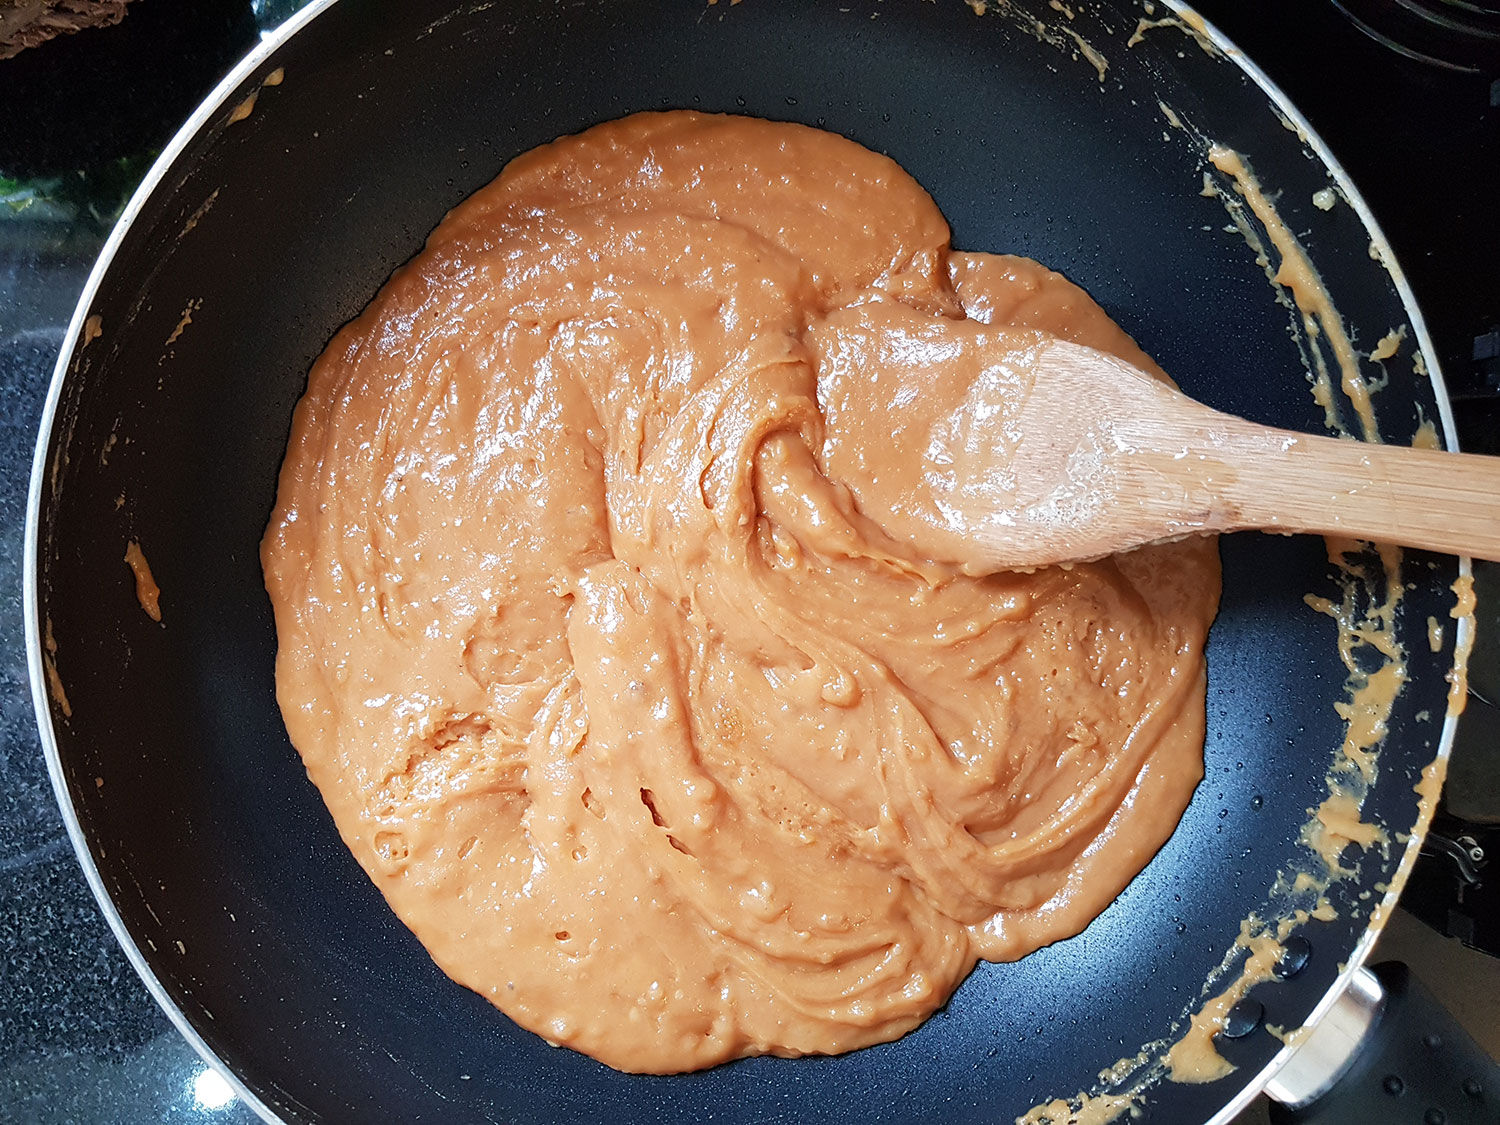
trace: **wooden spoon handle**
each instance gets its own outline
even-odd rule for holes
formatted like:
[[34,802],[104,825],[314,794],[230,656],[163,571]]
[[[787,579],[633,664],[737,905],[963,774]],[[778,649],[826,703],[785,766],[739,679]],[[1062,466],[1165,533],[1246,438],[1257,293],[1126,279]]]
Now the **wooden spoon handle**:
[[[1263,444],[1239,466],[1238,479],[1226,487],[1228,506],[1224,530],[1259,529],[1339,535],[1500,561],[1500,457],[1488,457],[1270,431],[1282,439],[1281,448],[1269,452]],[[1267,430],[1251,427],[1259,436]]]

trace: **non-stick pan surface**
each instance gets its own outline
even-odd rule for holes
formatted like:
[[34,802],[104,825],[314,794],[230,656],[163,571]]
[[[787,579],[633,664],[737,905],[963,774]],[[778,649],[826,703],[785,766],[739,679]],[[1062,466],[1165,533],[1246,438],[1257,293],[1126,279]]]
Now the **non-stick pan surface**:
[[[130,211],[84,301],[48,407],[32,500],[32,636],[44,738],[85,865],[123,941],[158,996],[269,1112],[298,1121],[1005,1120],[1041,1101],[1097,1086],[1099,1070],[1173,1035],[1278,873],[1313,863],[1299,837],[1345,729],[1333,705],[1346,697],[1332,623],[1302,597],[1340,595],[1322,540],[1248,535],[1224,540],[1224,604],[1210,641],[1206,777],[1170,844],[1085,933],[1011,964],[980,967],[939,1015],[899,1042],[832,1059],[754,1059],[682,1077],[626,1077],[523,1031],[435,968],[347,853],[285,735],[273,695],[275,635],[257,557],[294,406],[313,358],[449,209],[528,147],[636,109],[681,107],[749,113],[825,126],[893,156],[930,190],[952,223],[955,246],[1033,255],[1084,285],[1197,398],[1260,421],[1313,431],[1323,427],[1285,309],[1219,200],[1202,196],[1203,146],[1168,123],[1158,99],[1199,130],[1245,152],[1310,250],[1363,349],[1400,324],[1425,345],[1419,317],[1371,251],[1372,233],[1348,202],[1324,213],[1310,202],[1331,175],[1233,56],[1208,52],[1178,27],[1151,28],[1127,48],[1142,12],[1127,2],[1077,5],[1076,21],[1038,2],[1044,35],[1011,10],[980,16],[963,0],[501,1],[484,5],[347,0],[299,18],[300,31],[256,56],[213,98]],[[1428,650],[1426,619],[1447,620],[1455,560],[1410,555],[1400,629],[1410,669],[1364,815],[1387,826],[1392,847],[1358,854],[1359,875],[1333,884],[1337,920],[1305,927],[1312,954],[1301,974],[1256,988],[1269,1024],[1297,1027],[1355,959],[1417,815],[1413,781],[1441,747],[1453,629],[1439,653]],[[1144,1105],[1152,1121],[1203,1121],[1237,1100],[1282,1046],[1261,1029],[1222,1048],[1240,1069],[1212,1085],[1159,1084]],[[1412,369],[1409,344],[1376,402],[1387,438],[1407,442],[1421,419],[1446,420],[1441,388]],[[122,553],[138,540],[162,586],[160,626],[139,609]],[[1077,31],[1108,60],[1103,79],[1059,27]],[[230,113],[259,87],[248,117]]]

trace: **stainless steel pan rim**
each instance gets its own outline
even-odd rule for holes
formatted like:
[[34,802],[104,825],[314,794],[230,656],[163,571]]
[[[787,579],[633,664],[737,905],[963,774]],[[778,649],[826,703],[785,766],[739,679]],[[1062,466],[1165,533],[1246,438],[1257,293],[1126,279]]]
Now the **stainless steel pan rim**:
[[[70,322],[65,341],[53,371],[40,422],[28,496],[23,577],[23,600],[28,669],[41,744],[63,821],[88,885],[122,950],[160,1008],[205,1063],[225,1078],[239,1098],[263,1120],[275,1124],[283,1120],[224,1064],[172,1000],[127,929],[103,882],[69,794],[54,730],[40,619],[39,562],[42,493],[49,445],[61,398],[92,304],[118,250],[149,198],[160,188],[187,147],[218,116],[244,96],[243,87],[292,36],[332,7],[338,0],[315,0],[268,34],[225,76],[178,130],[130,199],[89,275]],[[1292,102],[1261,69],[1182,0],[1165,0],[1165,7],[1194,26],[1266,94],[1324,166],[1369,233],[1392,280],[1429,373],[1446,447],[1455,448],[1458,441],[1451,406],[1428,328],[1404,274],[1369,207],[1336,157]],[[1370,954],[1382,928],[1378,922],[1367,928],[1334,984],[1314,1008],[1306,1023],[1317,1023],[1334,1004]],[[1212,1117],[1209,1125],[1224,1125],[1244,1110],[1293,1055],[1295,1047],[1283,1047],[1253,1079]],[[1417,824],[1375,917],[1384,918],[1397,900],[1421,846],[1426,826]],[[1435,760],[1447,764],[1459,718],[1450,708],[1440,733]],[[1456,651],[1464,652],[1474,636],[1473,618],[1465,617],[1456,624]],[[1469,558],[1458,558],[1459,577],[1473,574]]]

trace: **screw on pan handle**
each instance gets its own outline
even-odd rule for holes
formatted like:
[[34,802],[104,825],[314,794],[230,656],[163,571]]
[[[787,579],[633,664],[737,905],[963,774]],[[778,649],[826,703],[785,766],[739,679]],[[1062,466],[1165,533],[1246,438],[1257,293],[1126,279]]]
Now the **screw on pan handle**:
[[1274,1079],[1267,1092],[1284,1103],[1272,1105],[1270,1116],[1274,1125],[1475,1125],[1500,1123],[1500,1064],[1488,1055],[1402,963],[1386,962],[1357,977],[1351,1002],[1368,1015],[1363,1031],[1350,1043],[1346,1059],[1326,1056],[1333,1071],[1325,1090],[1306,1080],[1307,1065],[1295,1068],[1299,1056],[1316,1043],[1321,1023],[1287,1069],[1300,1069],[1299,1081],[1279,1084]]

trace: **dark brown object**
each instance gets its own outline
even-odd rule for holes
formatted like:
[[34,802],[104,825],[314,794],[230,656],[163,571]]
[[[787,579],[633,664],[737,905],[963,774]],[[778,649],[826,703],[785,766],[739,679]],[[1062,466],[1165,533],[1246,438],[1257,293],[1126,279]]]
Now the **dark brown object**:
[[11,58],[26,48],[37,45],[58,35],[72,33],[84,28],[113,26],[124,17],[128,0],[0,0],[0,60]]

